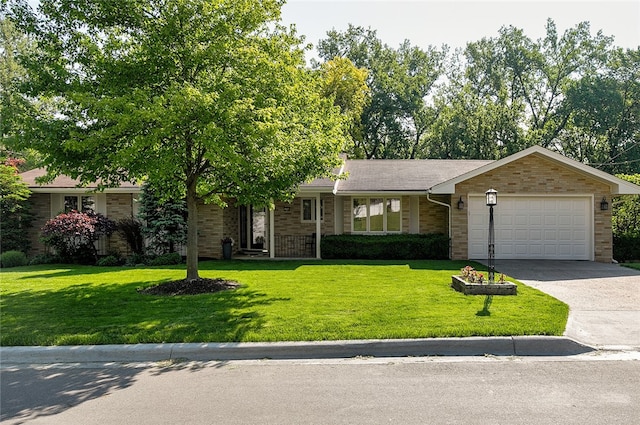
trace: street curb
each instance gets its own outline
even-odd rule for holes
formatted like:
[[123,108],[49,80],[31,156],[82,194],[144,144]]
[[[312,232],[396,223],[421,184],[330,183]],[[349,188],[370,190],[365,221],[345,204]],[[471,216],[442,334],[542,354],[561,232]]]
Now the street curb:
[[346,358],[361,357],[478,356],[488,355],[503,356],[566,356],[582,354],[597,350],[565,337],[529,336],[515,336],[513,337],[488,337],[370,340],[293,342],[253,343],[182,343],[70,346],[0,347],[0,361],[3,365],[10,364],[88,363],[125,362],[143,362],[173,360],[213,361],[220,360],[299,359]]

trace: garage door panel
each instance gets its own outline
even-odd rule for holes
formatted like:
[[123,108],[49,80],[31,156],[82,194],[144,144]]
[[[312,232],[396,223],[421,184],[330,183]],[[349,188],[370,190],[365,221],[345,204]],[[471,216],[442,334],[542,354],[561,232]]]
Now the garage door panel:
[[521,256],[526,256],[530,255],[537,256],[541,256],[543,253],[543,245],[541,244],[530,244],[528,245],[520,245],[520,249],[521,248],[517,253]]
[[508,215],[504,214],[497,217],[495,219],[497,222],[498,218],[504,227],[511,226],[514,224],[514,219],[512,215]]
[[561,226],[572,226],[574,222],[573,216],[568,214],[562,214],[558,216],[558,224]]
[[543,221],[542,215],[540,214],[534,213],[530,215],[528,219],[529,225],[534,226],[538,226],[542,225]]
[[533,229],[529,230],[523,229],[518,231],[519,236],[516,240],[523,241],[542,241],[543,239],[541,230],[535,230]]
[[[503,195],[494,209],[496,244],[496,259],[520,258],[543,259],[571,259],[590,260],[592,255],[592,228],[591,197],[536,197]],[[482,197],[470,197],[469,208],[469,258],[486,258],[487,254],[488,210]]]
[[558,231],[557,238],[560,242],[569,242],[573,240],[573,236],[574,234],[575,233],[570,230],[562,230],[562,229]]

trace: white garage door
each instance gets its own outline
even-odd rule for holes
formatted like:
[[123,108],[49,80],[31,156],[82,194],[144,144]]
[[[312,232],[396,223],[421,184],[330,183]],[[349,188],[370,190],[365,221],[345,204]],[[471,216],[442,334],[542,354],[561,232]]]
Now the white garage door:
[[[569,260],[592,260],[592,242],[593,238],[591,204],[591,197],[539,197],[498,195],[498,204],[494,209],[495,243],[495,259],[546,259]],[[469,258],[482,259],[487,258],[488,244],[489,209],[486,205],[484,196],[471,196],[469,200],[468,216],[469,222]]]

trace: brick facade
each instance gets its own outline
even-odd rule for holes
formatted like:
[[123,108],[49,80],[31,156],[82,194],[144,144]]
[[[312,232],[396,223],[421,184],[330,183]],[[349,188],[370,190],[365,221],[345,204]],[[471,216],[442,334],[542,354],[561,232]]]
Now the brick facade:
[[[561,164],[536,154],[521,158],[478,176],[469,179],[456,185],[456,193],[450,197],[455,202],[461,196],[468,206],[468,194],[482,194],[491,187],[497,190],[499,194],[528,194],[532,195],[557,194],[581,194],[594,196],[593,214],[594,218],[594,260],[600,262],[612,262],[612,241],[611,210],[600,211],[600,202],[603,197],[611,200],[611,191],[609,186]],[[468,259],[468,244],[467,207],[463,211],[452,207],[452,259]]]
[[226,236],[236,239],[235,234],[224,234],[224,218],[226,210],[214,204],[209,204],[205,205],[201,204],[198,208],[198,255],[202,258],[220,258],[222,254],[221,239]]
[[[420,196],[419,200],[420,204],[419,213],[419,233],[437,233],[448,234],[448,230],[449,212],[447,207],[431,202],[424,196]],[[431,199],[444,203],[450,204],[450,197],[441,195],[437,196],[431,196]]]
[[35,215],[27,237],[31,240],[31,248],[28,254],[31,256],[43,254],[46,252],[46,246],[39,241],[40,235],[40,230],[51,217],[51,195],[47,193],[32,193],[29,199],[31,206],[31,212]]
[[[454,194],[431,195],[432,203],[416,184],[401,195],[392,193],[368,195],[366,190],[375,191],[376,179],[365,188],[348,193],[364,192],[361,197],[392,197],[401,199],[401,233],[448,233],[451,228],[451,254],[453,259],[468,259],[468,215],[469,195],[480,195],[492,187],[502,194],[542,196],[547,195],[583,195],[593,199],[593,259],[600,262],[609,262],[613,259],[611,209],[604,211],[600,210],[600,202],[604,196],[611,203],[611,184],[617,184],[605,178],[600,179],[581,167],[574,168],[543,152],[534,151],[495,168],[456,184]],[[315,221],[302,221],[302,199],[316,200],[317,194],[303,193],[290,202],[277,202],[275,206],[273,228],[271,233],[268,213],[265,222],[265,235],[275,234],[275,256],[315,256],[315,251],[308,241],[317,230]],[[221,238],[231,237],[237,241],[235,249],[240,249],[240,207],[232,200],[227,200],[228,208],[221,208],[215,205],[200,205],[198,217],[198,245],[200,258],[222,258]],[[320,235],[352,234],[352,196],[328,192],[321,195],[323,214],[320,230]],[[62,204],[63,191],[54,189],[53,193],[34,192],[30,199],[34,216],[33,227],[28,236],[33,244],[29,255],[44,254],[45,248],[39,241],[40,229]],[[133,188],[130,193],[112,193],[96,194],[97,210],[113,220],[134,216],[138,212]],[[117,234],[109,238],[106,250],[126,255],[130,250],[123,238]],[[448,193],[455,178],[442,184]],[[460,211],[456,206],[461,197],[466,207]],[[440,203],[451,205],[450,209]]]
[[[136,206],[134,206],[134,195],[130,193],[123,193],[119,194],[106,194],[106,211],[105,215],[110,219],[117,222],[119,220],[133,217]],[[107,253],[117,253],[121,255],[126,255],[131,254],[130,248],[123,236],[116,232],[108,238],[107,245]]]

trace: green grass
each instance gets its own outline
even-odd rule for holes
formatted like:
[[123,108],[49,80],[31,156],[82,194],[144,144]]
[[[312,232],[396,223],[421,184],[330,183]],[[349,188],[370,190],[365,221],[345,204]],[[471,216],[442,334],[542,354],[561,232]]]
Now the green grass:
[[131,268],[79,266],[33,266],[2,270],[0,288],[1,345],[45,345],[188,342],[278,341],[486,336],[495,335],[562,335],[569,311],[567,305],[520,283],[517,296],[495,296],[487,310],[485,296],[465,296],[450,288],[451,275],[468,263],[445,261],[413,261],[409,262],[355,261],[212,261],[199,264],[201,277],[234,279],[243,284],[238,290],[192,296],[161,297],[139,294],[135,289],[185,277],[184,266]]
[[635,269],[640,270],[640,263],[622,263],[623,266]]

